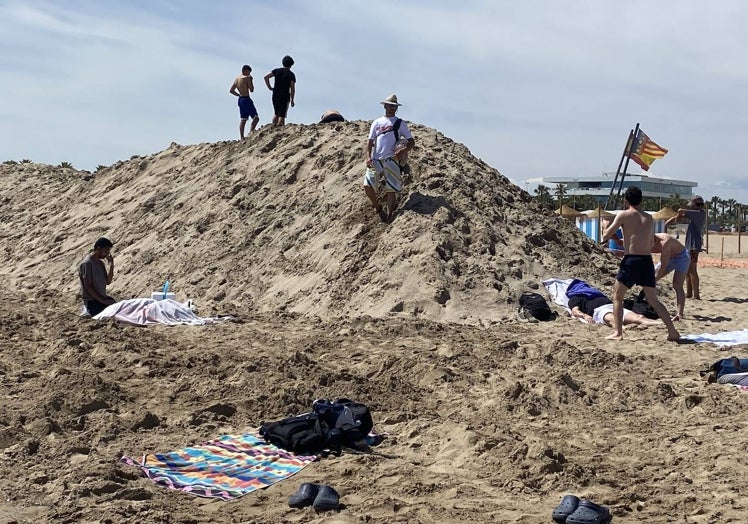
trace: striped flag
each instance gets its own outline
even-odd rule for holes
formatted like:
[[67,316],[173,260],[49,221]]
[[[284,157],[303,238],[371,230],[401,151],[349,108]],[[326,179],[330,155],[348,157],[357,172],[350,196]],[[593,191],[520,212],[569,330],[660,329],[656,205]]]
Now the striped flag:
[[629,149],[629,158],[637,163],[643,170],[647,171],[655,159],[663,157],[669,151],[653,142],[640,128],[633,140],[633,143]]

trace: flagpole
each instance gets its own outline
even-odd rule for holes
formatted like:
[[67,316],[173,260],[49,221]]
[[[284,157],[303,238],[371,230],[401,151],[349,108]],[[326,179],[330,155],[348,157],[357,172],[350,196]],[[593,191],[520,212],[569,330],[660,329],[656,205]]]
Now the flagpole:
[[618,190],[615,201],[616,205],[620,197],[621,192],[626,174],[627,174],[627,168],[630,158],[630,150],[638,134],[639,128],[639,123],[637,123],[633,132],[633,138],[629,147],[625,160],[623,171],[619,185]]
[[608,199],[606,200],[605,209],[607,210],[611,200],[612,195],[618,180],[618,177],[621,171],[621,167],[625,159],[630,152],[630,148],[633,143],[634,130],[630,130],[630,132],[620,160],[617,169],[616,174],[609,193]]

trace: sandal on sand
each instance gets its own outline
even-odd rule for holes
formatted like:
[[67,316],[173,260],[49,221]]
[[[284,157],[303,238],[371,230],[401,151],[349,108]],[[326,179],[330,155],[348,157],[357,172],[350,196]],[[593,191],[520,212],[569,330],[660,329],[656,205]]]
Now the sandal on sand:
[[612,517],[607,507],[598,505],[588,500],[581,500],[575,511],[567,517],[566,524],[610,524]]
[[573,513],[578,507],[580,500],[577,496],[571,495],[567,495],[562,498],[561,503],[552,511],[552,519],[559,524],[565,524],[567,521],[567,517]]
[[387,222],[388,218],[388,216],[382,206],[377,206],[376,211],[379,217],[382,222]]
[[340,507],[339,499],[339,495],[331,486],[321,485],[318,494],[314,500],[313,504],[313,508],[318,511],[335,510]]
[[520,322],[531,323],[537,323],[538,321],[525,307],[519,307],[517,313],[517,317]]
[[302,483],[296,492],[289,498],[288,505],[293,508],[303,508],[312,505],[315,501],[321,488],[318,485],[310,483]]

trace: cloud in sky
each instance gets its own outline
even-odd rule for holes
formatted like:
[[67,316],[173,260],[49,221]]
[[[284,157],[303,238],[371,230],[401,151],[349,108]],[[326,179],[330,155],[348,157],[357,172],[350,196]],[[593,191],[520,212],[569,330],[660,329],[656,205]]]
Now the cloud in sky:
[[651,138],[671,151],[652,168],[658,176],[697,181],[700,194],[748,201],[741,158],[748,132],[748,71],[743,65],[748,45],[743,29],[748,21],[748,4],[735,0],[694,4],[677,0],[561,3],[553,0],[430,2],[288,0],[237,2],[72,0],[61,2],[0,0],[0,84],[4,93],[0,113],[0,160],[25,158],[55,164],[66,160],[83,169],[163,149],[172,142],[189,143],[236,139],[239,111],[227,90],[244,62],[252,65],[256,88],[254,97],[263,125],[272,118],[272,105],[262,79],[288,53],[296,58],[297,104],[289,113],[290,123],[313,123],[325,109],[337,108],[349,119],[372,119],[382,113],[378,101],[394,91],[404,104],[401,117],[441,130],[525,188],[523,181],[548,176],[590,176],[616,169],[629,130],[638,122]]

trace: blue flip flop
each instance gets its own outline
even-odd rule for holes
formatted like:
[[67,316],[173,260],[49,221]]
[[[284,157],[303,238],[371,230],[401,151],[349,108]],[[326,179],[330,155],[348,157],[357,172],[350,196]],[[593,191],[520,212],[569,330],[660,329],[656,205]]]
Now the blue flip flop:
[[581,500],[575,511],[567,517],[566,524],[610,524],[612,520],[612,516],[607,507],[598,505],[588,500]]
[[313,508],[318,511],[334,510],[339,509],[340,505],[339,499],[339,495],[331,486],[321,485],[319,489],[318,493],[313,503]]
[[309,506],[313,504],[317,497],[320,489],[318,485],[310,483],[302,483],[296,492],[289,498],[288,505],[293,508],[301,508]]
[[572,514],[578,507],[580,500],[577,496],[571,495],[565,495],[562,499],[561,503],[554,508],[552,515],[552,519],[559,524],[566,524],[568,516]]

